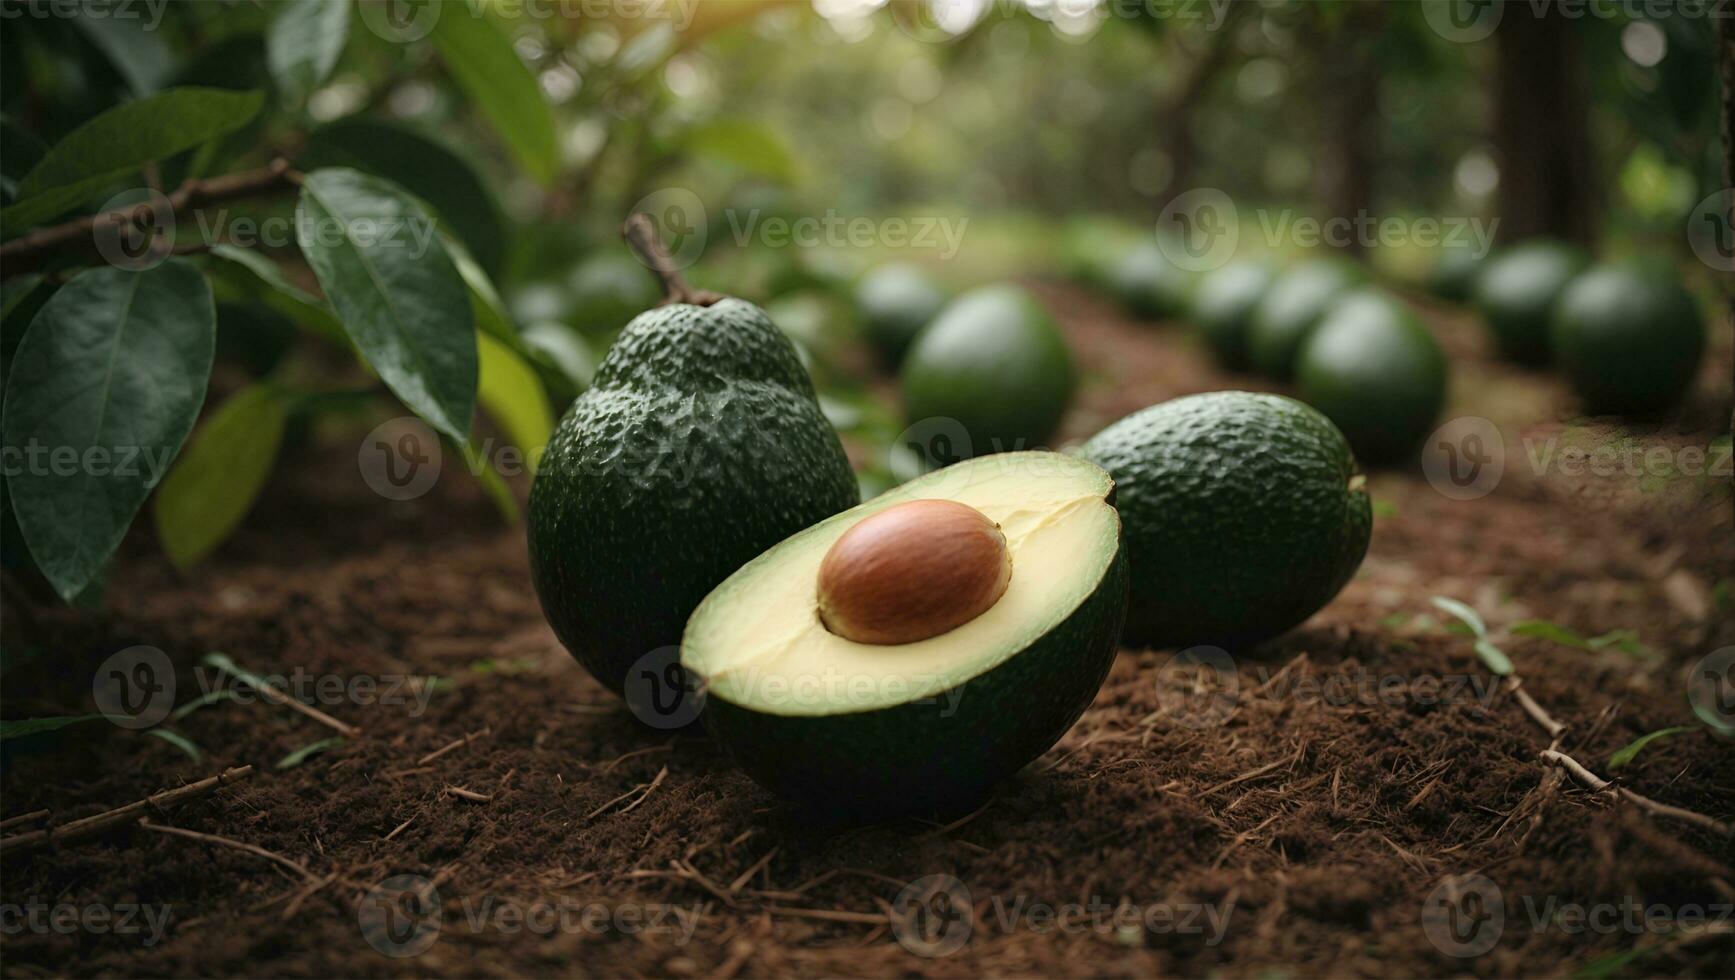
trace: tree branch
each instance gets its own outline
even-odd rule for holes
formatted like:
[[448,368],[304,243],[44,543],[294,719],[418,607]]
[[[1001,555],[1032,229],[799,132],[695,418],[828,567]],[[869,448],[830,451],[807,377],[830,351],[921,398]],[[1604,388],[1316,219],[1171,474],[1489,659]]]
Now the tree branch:
[[[70,220],[61,224],[39,229],[0,245],[0,279],[37,270],[53,251],[75,245],[94,249],[96,228],[101,224],[120,222],[134,223],[155,216],[151,201],[136,204]],[[272,192],[300,184],[303,175],[282,158],[276,158],[266,167],[204,179],[188,180],[166,197],[171,213],[168,217],[177,221],[180,214],[193,208]]]
[[636,213],[627,218],[622,230],[623,237],[636,254],[661,280],[666,292],[666,303],[683,303],[708,307],[725,297],[720,294],[706,290],[696,289],[686,282],[659,238],[655,223],[648,214]]

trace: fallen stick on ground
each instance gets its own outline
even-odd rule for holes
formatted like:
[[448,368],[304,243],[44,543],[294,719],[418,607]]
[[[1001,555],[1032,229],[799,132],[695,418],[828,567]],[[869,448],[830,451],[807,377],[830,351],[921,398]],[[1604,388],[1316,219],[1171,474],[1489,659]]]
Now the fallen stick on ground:
[[1557,744],[1568,727],[1554,718],[1524,690],[1521,680],[1514,674],[1508,677],[1509,690],[1514,694],[1524,711],[1544,729]]
[[141,817],[137,823],[140,828],[164,834],[181,837],[209,844],[240,850],[271,860],[296,872],[309,881],[318,879],[304,864],[256,845],[219,836],[181,828],[151,823],[148,819]]
[[32,849],[50,842],[68,842],[95,835],[109,829],[132,823],[147,812],[207,794],[226,784],[251,775],[252,765],[230,768],[217,775],[173,789],[161,791],[146,798],[105,812],[41,830],[0,838],[0,853],[13,853]]
[[493,798],[491,794],[484,794],[462,787],[450,785],[445,787],[445,792],[450,795],[473,802],[482,803],[490,802]]
[[49,818],[50,812],[47,808],[13,816],[0,821],[0,830],[18,825],[37,822]]
[[882,913],[864,913],[841,910],[805,908],[774,905],[767,905],[764,910],[771,915],[798,918],[804,918],[825,921],[862,924],[883,925],[889,922],[889,917]]
[[438,749],[431,752],[419,759],[416,763],[416,767],[425,766],[451,752],[468,745],[477,739],[491,734],[491,726],[485,726],[481,729],[459,738]]
[[1540,752],[1541,757],[1560,766],[1586,787],[1596,792],[1613,791],[1655,816],[1672,818],[1699,826],[1722,836],[1729,836],[1735,832],[1729,825],[1706,815],[1661,803],[1597,776],[1572,757],[1556,750],[1549,749]]
[[355,737],[361,734],[361,729],[343,722],[284,693],[265,680],[238,666],[225,656],[213,654],[204,659],[206,663],[232,676],[252,688],[268,701],[287,707],[334,730],[347,737]]

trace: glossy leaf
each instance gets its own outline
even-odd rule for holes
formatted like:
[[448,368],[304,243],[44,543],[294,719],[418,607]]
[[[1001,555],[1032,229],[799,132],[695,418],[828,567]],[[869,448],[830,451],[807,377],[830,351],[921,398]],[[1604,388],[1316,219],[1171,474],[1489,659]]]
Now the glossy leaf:
[[77,205],[148,163],[189,149],[246,124],[258,111],[263,100],[260,93],[189,87],[169,90],[147,98],[121,104],[84,123],[51,148],[18,183],[15,203],[0,212],[0,222],[10,234],[55,216]]
[[1434,606],[1450,614],[1462,622],[1478,638],[1485,637],[1487,632],[1486,625],[1478,613],[1472,608],[1460,601],[1449,597],[1435,596],[1430,600]]
[[302,250],[350,338],[393,393],[434,428],[463,443],[474,410],[478,368],[474,316],[467,287],[435,233],[433,220],[407,193],[388,182],[350,169],[319,170],[305,177],[296,213],[297,237]]
[[519,57],[509,36],[487,17],[442,16],[431,36],[452,76],[488,120],[523,168],[542,184],[551,183],[559,167],[559,147],[551,110],[530,70]]
[[298,106],[331,75],[347,41],[350,7],[348,0],[288,0],[272,22],[266,36],[267,62],[278,89],[289,104]]
[[271,473],[288,419],[284,398],[269,385],[257,384],[241,390],[213,412],[193,436],[185,452],[159,488],[154,505],[156,530],[165,551],[176,567],[184,570],[201,560],[225,540],[246,515]]
[[290,283],[276,263],[259,252],[221,243],[210,250],[212,255],[225,260],[228,265],[245,270],[252,278],[270,288],[261,295],[248,290],[247,295],[255,295],[267,305],[303,326],[330,338],[347,342],[347,335],[328,302]]
[[539,376],[531,366],[509,348],[486,334],[479,335],[480,373],[478,400],[514,446],[523,452],[529,472],[533,473],[554,428],[553,413]]
[[[215,314],[211,291],[202,274],[181,260],[172,260],[148,271],[130,272],[112,268],[88,269],[55,293],[33,320],[13,358],[13,383],[7,386],[4,407],[4,444],[24,451],[26,463],[7,477],[9,499],[31,555],[56,592],[69,600],[92,581],[119,543],[150,490],[161,479],[193,425],[204,398],[214,350]],[[28,461],[32,446],[44,453],[35,464]]]
[[313,131],[298,162],[304,167],[348,166],[392,180],[431,206],[486,271],[498,272],[506,249],[505,219],[491,190],[466,160],[439,141],[407,126],[364,117],[347,117]]

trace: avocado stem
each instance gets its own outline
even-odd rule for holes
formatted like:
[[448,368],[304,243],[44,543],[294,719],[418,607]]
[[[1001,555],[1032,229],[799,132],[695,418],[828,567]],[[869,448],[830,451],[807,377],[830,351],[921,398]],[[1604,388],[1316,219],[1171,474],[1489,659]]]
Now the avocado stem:
[[623,237],[642,262],[658,276],[665,290],[665,299],[661,305],[680,303],[702,306],[710,306],[724,298],[722,294],[692,287],[683,277],[659,237],[654,220],[647,214],[640,212],[630,215],[622,229]]

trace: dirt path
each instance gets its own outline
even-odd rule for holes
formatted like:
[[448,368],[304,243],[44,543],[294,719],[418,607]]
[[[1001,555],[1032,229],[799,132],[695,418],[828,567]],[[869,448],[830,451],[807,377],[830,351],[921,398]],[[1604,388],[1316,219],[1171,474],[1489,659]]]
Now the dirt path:
[[[1538,702],[1571,728],[1562,746],[1605,777],[1610,754],[1650,730],[1693,723],[1684,678],[1700,654],[1735,642],[1730,477],[1581,472],[1574,449],[1667,446],[1670,461],[1729,413],[1728,330],[1697,400],[1673,422],[1632,431],[1570,421],[1560,386],[1487,363],[1474,323],[1437,309],[1428,316],[1458,365],[1449,414],[1489,418],[1507,443],[1504,477],[1488,497],[1450,500],[1415,471],[1374,474],[1377,526],[1366,566],[1337,602],[1287,638],[1234,659],[1226,696],[1196,689],[1199,670],[1162,652],[1125,651],[1091,711],[1055,750],[1005,786],[987,807],[955,826],[830,827],[787,811],[738,773],[704,738],[648,731],[573,664],[546,629],[528,582],[520,530],[505,530],[469,479],[445,479],[423,499],[388,505],[357,480],[352,447],[293,455],[242,534],[192,581],[178,581],[145,538],[130,542],[98,617],[6,605],[5,718],[88,712],[95,666],[132,643],[161,648],[176,667],[175,704],[193,700],[217,679],[198,659],[214,649],[261,673],[294,673],[326,711],[363,732],[281,771],[278,761],[334,732],[280,705],[220,700],[171,724],[204,753],[197,762],[169,742],[95,721],[48,745],[8,744],[0,818],[48,808],[57,824],[244,764],[253,776],[149,820],[261,847],[302,865],[307,875],[255,853],[163,833],[129,831],[3,859],[5,974],[479,975],[488,974],[678,975],[1295,974],[1314,975],[1725,974],[1735,955],[1730,919],[1718,931],[1649,931],[1622,909],[1637,901],[1679,919],[1735,901],[1735,847],[1728,838],[1587,792],[1538,758],[1551,742],[1428,603],[1452,595],[1479,608]],[[1093,375],[1068,429],[1075,436],[1153,400],[1247,381],[1221,377],[1178,331],[1130,323],[1071,287],[1043,286]],[[1735,747],[1698,730],[1653,744],[1620,774],[1625,785],[1665,803],[1735,821]],[[922,933],[889,928],[885,913],[907,883],[931,876],[937,892]],[[1522,619],[1547,619],[1589,637],[1631,630],[1633,638],[1587,651],[1505,632]],[[57,928],[91,909],[113,913],[109,927]],[[944,956],[916,956],[906,944],[962,945]]]

